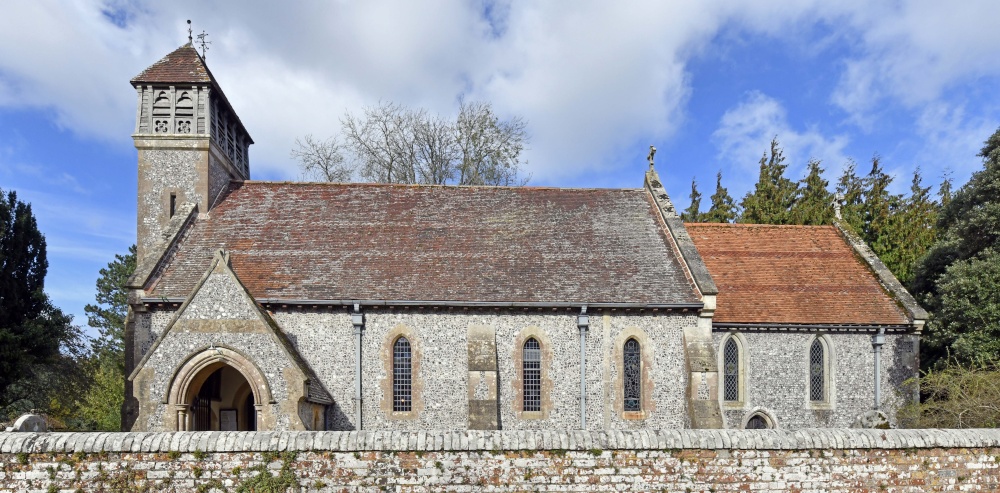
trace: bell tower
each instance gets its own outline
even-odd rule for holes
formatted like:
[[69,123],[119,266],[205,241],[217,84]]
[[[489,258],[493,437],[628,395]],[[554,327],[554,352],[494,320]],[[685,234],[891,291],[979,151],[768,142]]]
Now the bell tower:
[[183,202],[196,204],[199,215],[209,213],[230,182],[249,180],[248,148],[252,140],[202,58],[189,41],[130,80],[138,96],[134,142],[138,155],[137,252],[140,262],[161,239],[164,228]]

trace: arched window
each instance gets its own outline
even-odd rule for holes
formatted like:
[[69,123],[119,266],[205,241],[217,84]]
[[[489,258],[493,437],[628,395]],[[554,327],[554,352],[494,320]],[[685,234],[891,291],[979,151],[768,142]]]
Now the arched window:
[[824,346],[818,337],[813,342],[810,348],[809,363],[809,374],[810,396],[811,401],[826,401],[826,352]]
[[539,342],[534,338],[530,338],[524,343],[523,350],[522,366],[523,402],[523,411],[541,411],[541,348]]
[[624,405],[623,410],[627,412],[632,411],[641,411],[641,351],[639,343],[634,338],[630,338],[625,342],[623,350],[623,391]]
[[730,337],[724,345],[723,354],[724,386],[724,401],[739,401],[740,356],[738,344],[734,338]]
[[760,413],[754,413],[747,421],[744,428],[747,429],[769,429],[773,427],[769,419],[764,415]]
[[399,337],[393,345],[393,411],[399,411],[408,412],[412,410],[412,364],[411,347],[409,341],[404,337]]

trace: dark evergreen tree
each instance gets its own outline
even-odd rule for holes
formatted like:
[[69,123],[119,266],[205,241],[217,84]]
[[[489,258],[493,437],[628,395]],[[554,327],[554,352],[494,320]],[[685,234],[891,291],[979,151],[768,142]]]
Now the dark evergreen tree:
[[5,389],[11,382],[28,373],[33,365],[52,361],[59,353],[60,342],[66,337],[69,329],[69,319],[49,303],[43,289],[47,266],[45,240],[39,231],[29,205],[19,201],[13,191],[5,195],[0,190],[0,390]]
[[862,225],[860,235],[868,245],[897,277],[902,269],[899,248],[903,241],[902,212],[903,196],[892,194],[888,190],[894,178],[885,173],[881,165],[879,155],[872,157],[872,169],[864,179],[863,200],[861,211]]
[[721,170],[717,175],[716,191],[711,197],[711,206],[709,210],[703,217],[703,222],[728,223],[735,221],[738,216],[738,209],[733,198],[729,194],[727,189],[721,186]]
[[841,211],[842,223],[853,229],[856,233],[860,234],[863,228],[862,209],[864,194],[864,182],[856,173],[856,163],[852,160],[845,165],[843,173],[838,181],[836,192],[837,198],[841,205]]
[[986,141],[980,154],[985,168],[974,173],[970,181],[961,187],[941,211],[937,225],[938,239],[917,265],[912,285],[914,293],[932,314],[922,345],[922,362],[927,368],[943,361],[949,354],[960,361],[997,361],[1000,356],[1000,242],[1000,129]]
[[930,187],[923,187],[920,169],[916,168],[911,183],[910,194],[904,201],[902,210],[896,223],[900,230],[899,241],[895,246],[897,252],[898,266],[893,272],[904,285],[909,284],[912,280],[914,267],[919,258],[923,256],[933,243],[935,238],[935,225],[938,213],[938,205],[930,197]]
[[702,215],[700,211],[701,194],[697,189],[696,182],[693,177],[691,187],[691,192],[689,196],[690,202],[689,207],[682,212],[681,219],[686,222],[702,222]]
[[67,407],[72,400],[56,400],[67,397],[67,391],[74,388],[75,379],[81,372],[73,370],[82,351],[80,330],[71,324],[71,318],[50,303],[43,289],[47,267],[45,241],[37,226],[29,205],[18,200],[14,192],[4,193],[0,190],[0,407],[1,419],[33,408],[47,410],[57,407]]
[[828,190],[829,182],[821,177],[824,171],[818,160],[810,160],[808,164],[808,175],[800,181],[799,194],[791,210],[791,215],[793,224],[812,225],[820,225],[831,224],[833,219],[833,196]]
[[759,163],[760,168],[758,180],[753,191],[748,193],[741,202],[743,212],[738,222],[747,223],[772,224],[788,224],[792,223],[791,210],[798,192],[797,183],[790,180],[785,176],[785,171],[788,165],[784,163],[785,159],[776,137],[770,142],[770,157],[766,152],[762,157]]

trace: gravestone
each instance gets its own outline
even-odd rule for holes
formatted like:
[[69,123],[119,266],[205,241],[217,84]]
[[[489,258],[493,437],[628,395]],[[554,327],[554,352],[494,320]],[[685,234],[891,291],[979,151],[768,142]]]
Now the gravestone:
[[24,414],[15,421],[10,431],[19,432],[44,432],[48,431],[46,421],[44,417],[34,414]]

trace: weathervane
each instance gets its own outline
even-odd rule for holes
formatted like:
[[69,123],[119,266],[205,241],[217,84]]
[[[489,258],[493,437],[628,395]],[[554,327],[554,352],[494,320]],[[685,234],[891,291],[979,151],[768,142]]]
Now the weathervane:
[[649,153],[647,157],[649,163],[650,169],[650,171],[652,171],[654,167],[654,157],[656,152],[656,148],[652,145],[650,145],[650,149]]
[[209,50],[208,45],[211,44],[211,41],[206,41],[207,34],[203,29],[203,32],[196,37],[199,39],[199,43],[202,51],[202,58],[203,60],[207,59],[206,53]]

